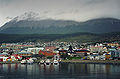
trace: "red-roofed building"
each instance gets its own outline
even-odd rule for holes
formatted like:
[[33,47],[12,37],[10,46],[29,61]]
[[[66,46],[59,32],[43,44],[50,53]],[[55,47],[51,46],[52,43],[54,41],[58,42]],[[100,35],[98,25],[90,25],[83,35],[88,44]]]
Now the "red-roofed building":
[[44,51],[40,50],[39,52],[40,56],[41,54],[45,56],[53,56],[57,54],[49,51]]

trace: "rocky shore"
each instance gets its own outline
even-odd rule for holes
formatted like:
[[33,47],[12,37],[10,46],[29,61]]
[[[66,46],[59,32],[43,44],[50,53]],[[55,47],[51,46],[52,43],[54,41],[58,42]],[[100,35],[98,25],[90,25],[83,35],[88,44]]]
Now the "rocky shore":
[[61,63],[75,63],[88,64],[119,64],[120,66],[120,60],[62,60]]

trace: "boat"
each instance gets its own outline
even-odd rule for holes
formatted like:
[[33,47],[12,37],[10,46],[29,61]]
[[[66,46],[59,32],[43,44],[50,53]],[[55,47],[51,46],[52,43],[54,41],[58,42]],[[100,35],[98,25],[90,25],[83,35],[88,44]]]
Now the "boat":
[[53,63],[53,65],[59,65],[59,61],[58,60],[54,60]]
[[43,60],[41,60],[39,64],[44,64],[45,61]]
[[50,65],[51,63],[49,59],[48,58],[45,62],[45,65]]
[[34,61],[32,59],[28,59],[30,60],[27,60],[27,64],[32,64]]
[[22,64],[26,64],[28,62],[26,60],[22,60],[21,63]]

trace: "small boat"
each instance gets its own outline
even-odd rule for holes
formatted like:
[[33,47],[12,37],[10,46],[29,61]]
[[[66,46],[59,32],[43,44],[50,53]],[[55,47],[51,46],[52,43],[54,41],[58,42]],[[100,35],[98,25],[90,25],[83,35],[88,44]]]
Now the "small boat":
[[45,61],[43,60],[41,60],[39,64],[44,64]]
[[30,60],[27,60],[27,64],[32,64],[34,61],[32,59],[28,59]]
[[48,58],[45,62],[45,65],[50,65],[51,63],[49,59]]
[[59,61],[58,60],[54,60],[53,63],[53,65],[59,65]]
[[22,60],[21,63],[22,64],[26,64],[28,62],[26,60]]

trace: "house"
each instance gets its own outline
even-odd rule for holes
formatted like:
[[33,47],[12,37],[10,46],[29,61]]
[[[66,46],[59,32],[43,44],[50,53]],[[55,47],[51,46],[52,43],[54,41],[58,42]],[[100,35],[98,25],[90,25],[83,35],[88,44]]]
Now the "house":
[[107,46],[117,46],[118,48],[119,44],[117,43],[107,43]]
[[83,49],[79,50],[74,50],[74,51],[76,54],[76,56],[81,57],[88,56],[86,55],[90,54],[90,51]]
[[90,52],[93,53],[99,53],[104,51],[103,46],[91,46],[90,48]]
[[108,48],[109,53],[111,51],[116,51],[117,50],[116,47],[111,47],[113,48]]
[[120,50],[116,50],[114,51],[110,51],[111,55],[111,58],[114,59],[120,59]]
[[106,61],[107,60],[110,60],[111,55],[107,53],[105,56]]
[[90,60],[105,60],[105,55],[91,55],[89,56],[88,56]]
[[99,56],[97,55],[90,55],[89,58],[91,60],[99,60]]

